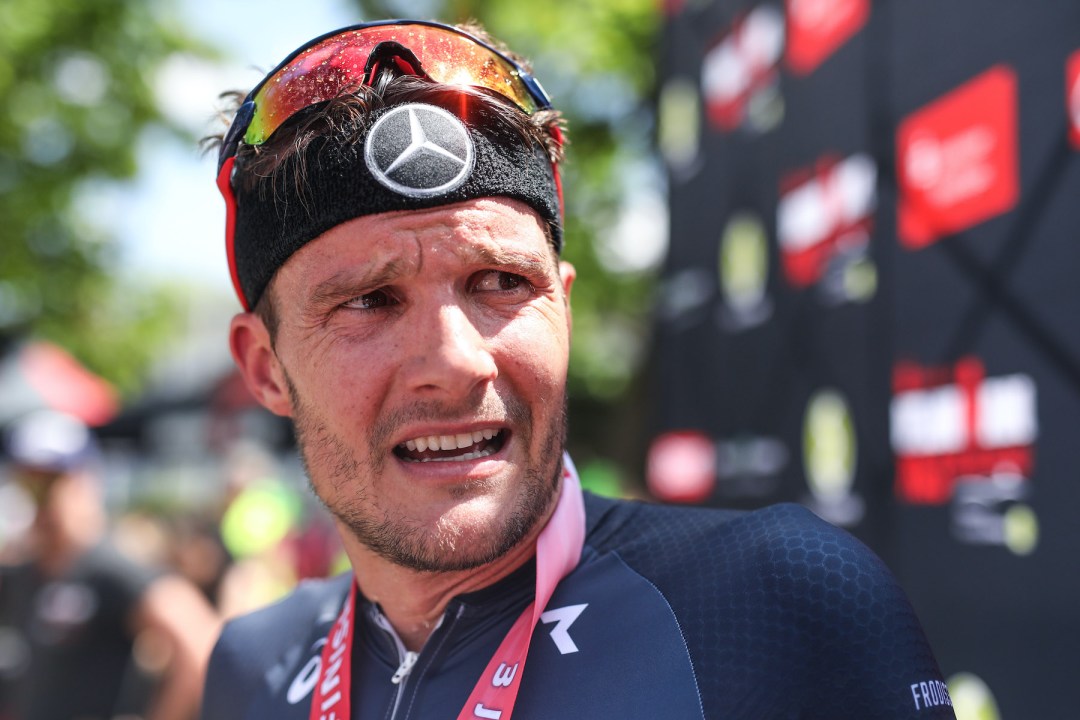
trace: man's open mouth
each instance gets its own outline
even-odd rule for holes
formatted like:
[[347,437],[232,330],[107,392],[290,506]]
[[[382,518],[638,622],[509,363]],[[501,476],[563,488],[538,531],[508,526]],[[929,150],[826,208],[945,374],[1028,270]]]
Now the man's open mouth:
[[401,459],[412,462],[464,461],[477,459],[493,455],[501,449],[509,434],[507,430],[485,429],[467,433],[420,437],[408,440],[396,446],[392,452]]

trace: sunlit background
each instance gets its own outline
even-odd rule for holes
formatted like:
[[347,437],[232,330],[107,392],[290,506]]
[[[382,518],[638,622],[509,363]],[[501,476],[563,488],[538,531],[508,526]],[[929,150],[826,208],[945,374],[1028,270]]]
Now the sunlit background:
[[[216,533],[243,573],[216,598],[224,612],[237,612],[281,595],[301,577],[337,571],[343,562],[321,510],[308,495],[287,425],[257,407],[233,370],[226,343],[228,320],[237,310],[223,251],[224,206],[214,184],[215,156],[200,151],[200,138],[223,131],[221,92],[247,89],[294,48],[331,28],[382,17],[474,18],[527,57],[569,124],[567,256],[578,268],[570,386],[571,451],[589,489],[608,494],[744,508],[782,499],[800,502],[874,546],[907,585],[942,654],[960,718],[995,719],[1024,699],[1005,675],[1029,671],[1052,686],[1077,668],[1077,653],[1061,651],[1037,671],[1015,659],[1040,651],[1024,629],[1045,597],[1046,618],[1064,617],[1078,595],[1074,580],[1042,593],[1047,558],[1070,547],[1060,512],[1077,498],[1057,491],[1072,448],[1080,349],[1070,328],[1077,254],[1071,247],[1080,138],[1080,16],[1064,1],[1024,13],[1003,0],[938,8],[928,1],[743,0],[330,0],[241,2],[237,0],[4,0],[0,10],[0,427],[35,407],[52,406],[80,415],[95,427],[106,451],[109,502],[117,543],[149,562],[200,572],[176,551]],[[33,506],[0,481],[0,557],[28,523]],[[953,172],[974,192],[972,205],[921,214],[913,209]],[[986,638],[965,604],[970,597],[996,599],[984,622],[1007,630],[1008,643]],[[976,406],[986,416],[969,448],[946,450]],[[1025,247],[1046,260],[1011,287],[1004,275],[1023,264]],[[970,16],[985,17],[980,38],[953,52]],[[940,479],[939,498],[904,481]]]

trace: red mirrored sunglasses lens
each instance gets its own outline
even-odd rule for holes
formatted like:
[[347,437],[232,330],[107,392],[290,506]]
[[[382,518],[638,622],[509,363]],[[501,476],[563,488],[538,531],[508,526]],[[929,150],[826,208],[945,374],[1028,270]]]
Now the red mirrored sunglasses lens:
[[255,111],[244,137],[244,142],[252,146],[264,142],[282,123],[301,109],[327,100],[363,84],[366,63],[373,49],[381,43],[390,41],[398,43],[414,53],[426,74],[438,83],[483,87],[499,93],[530,114],[538,110],[538,105],[516,66],[499,54],[468,36],[444,27],[415,24],[396,24],[349,30],[325,39],[304,50],[265,81],[254,97]]

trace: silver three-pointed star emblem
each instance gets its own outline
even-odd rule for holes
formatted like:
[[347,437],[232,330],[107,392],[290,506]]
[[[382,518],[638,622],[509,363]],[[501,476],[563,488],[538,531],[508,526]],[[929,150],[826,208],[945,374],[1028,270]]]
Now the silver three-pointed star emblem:
[[438,196],[454,190],[467,180],[473,169],[475,155],[473,141],[461,120],[442,108],[424,104],[408,104],[391,109],[378,120],[371,129],[365,142],[365,159],[368,169],[376,180],[386,187],[405,196],[417,198]]

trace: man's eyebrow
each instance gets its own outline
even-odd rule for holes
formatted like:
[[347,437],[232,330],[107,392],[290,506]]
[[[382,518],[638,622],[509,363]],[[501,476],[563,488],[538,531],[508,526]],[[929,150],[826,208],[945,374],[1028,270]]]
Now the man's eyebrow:
[[390,282],[401,275],[403,263],[396,259],[374,264],[359,269],[345,268],[340,270],[328,278],[314,285],[307,294],[308,304],[315,306],[338,301],[344,296],[352,296],[363,290],[374,289],[390,283]]
[[556,266],[548,251],[538,252],[515,250],[509,250],[499,247],[482,246],[463,249],[462,254],[463,258],[473,263],[505,267],[517,268],[527,273],[538,273],[545,274],[551,272]]

